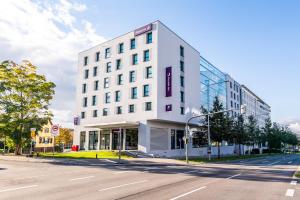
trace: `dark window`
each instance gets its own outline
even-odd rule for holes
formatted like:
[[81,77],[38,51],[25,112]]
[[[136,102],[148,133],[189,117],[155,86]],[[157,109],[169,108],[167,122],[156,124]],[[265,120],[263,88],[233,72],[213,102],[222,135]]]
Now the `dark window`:
[[136,40],[134,38],[130,40],[130,49],[135,49],[136,47]]
[[129,105],[129,113],[133,113],[135,110],[134,104],[130,104],[132,105]]
[[232,88],[232,82],[230,82],[230,88]]
[[121,68],[121,59],[117,59],[116,62],[116,70],[122,69]]
[[136,80],[136,78],[135,71],[130,71],[129,76],[129,82],[135,82]]
[[100,59],[100,52],[96,52],[96,54],[95,59],[97,63]]
[[122,85],[123,83],[123,74],[119,74],[117,77],[117,83],[118,85]]
[[85,112],[81,112],[81,118],[84,119],[85,117]]
[[138,64],[138,54],[133,54],[132,57],[132,64],[134,65]]
[[185,114],[185,110],[184,107],[180,107],[180,111],[181,115],[184,115]]
[[94,96],[96,95],[92,96],[92,106],[95,106],[96,104],[96,96]]
[[84,66],[88,65],[88,57],[86,55],[84,58]]
[[180,46],[180,56],[183,57],[184,57],[184,47],[182,46]]
[[115,91],[115,102],[120,102],[121,94],[121,92],[119,91]]
[[97,91],[99,87],[99,81],[97,80],[95,81],[94,82],[94,90]]
[[96,65],[93,69],[93,76],[97,76],[98,69]]
[[149,85],[144,85],[143,88],[143,95],[144,97],[148,97],[149,95]]
[[119,53],[123,53],[124,51],[124,45],[125,44],[121,43],[119,45]]
[[106,66],[106,71],[107,73],[111,72],[111,62],[108,62]]
[[180,96],[181,102],[184,102],[184,92],[182,91],[180,91]]
[[152,67],[150,66],[148,67],[146,67],[146,78],[149,79],[147,78],[152,78]]
[[87,107],[87,97],[84,97],[83,100],[83,107]]
[[147,111],[151,111],[152,109],[152,102],[146,102],[145,105],[145,110]]
[[182,76],[180,76],[180,83],[181,87],[184,87],[184,77]]
[[207,134],[202,132],[198,132],[194,133],[192,141],[193,148],[197,148],[207,146]]
[[148,43],[146,44],[152,43],[152,32],[148,32],[150,33],[147,33],[146,43]]
[[93,110],[93,117],[97,117],[98,113],[98,111],[97,110]]
[[87,88],[87,84],[85,82],[82,86],[82,93],[86,93]]
[[116,114],[122,114],[122,108],[123,107],[119,106],[118,105]]
[[104,88],[108,88],[109,86],[109,78],[107,77],[105,78],[104,79]]
[[184,141],[183,139],[184,135],[184,131],[182,130],[171,130],[171,149],[184,149]]
[[103,111],[102,115],[105,116],[109,115],[108,114],[108,108],[104,108]]
[[149,51],[150,50],[145,50],[144,53],[144,62],[146,62],[150,60],[150,55],[148,54],[150,54]]
[[180,69],[183,73],[184,71],[184,62],[182,61],[180,61]]
[[105,93],[105,103],[110,103],[110,93],[108,92],[109,93]]
[[84,78],[87,79],[88,79],[89,75],[89,70],[87,68],[85,71]]
[[131,87],[131,99],[137,99],[137,87],[133,87],[132,89]]
[[110,48],[106,48],[105,51],[105,58],[109,58],[110,56]]

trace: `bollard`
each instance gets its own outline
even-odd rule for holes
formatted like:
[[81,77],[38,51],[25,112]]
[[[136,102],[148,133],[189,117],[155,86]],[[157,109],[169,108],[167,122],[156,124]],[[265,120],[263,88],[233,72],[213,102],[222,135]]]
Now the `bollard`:
[[96,160],[98,158],[98,154],[96,154]]

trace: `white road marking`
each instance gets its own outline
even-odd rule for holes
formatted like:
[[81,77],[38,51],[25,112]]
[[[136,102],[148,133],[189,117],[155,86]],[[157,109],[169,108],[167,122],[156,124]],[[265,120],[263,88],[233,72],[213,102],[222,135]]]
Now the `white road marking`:
[[278,161],[274,162],[267,165],[273,165],[278,163],[282,161]]
[[26,186],[15,188],[8,189],[2,190],[0,190],[0,193],[4,192],[13,191],[17,190],[31,188],[39,186],[37,185],[29,185],[31,186]]
[[94,178],[94,176],[89,176],[85,177],[81,177],[72,179],[70,179],[70,181],[74,181],[78,180],[87,179]]
[[104,159],[107,161],[113,163],[118,163],[118,162],[108,159]]
[[291,183],[289,184],[293,185],[297,185],[297,181],[291,181]]
[[295,190],[293,189],[287,189],[285,196],[293,197],[294,195]]
[[183,173],[183,174],[187,174],[197,172],[200,170],[191,170],[193,171],[188,171]]
[[293,161],[289,161],[288,164],[291,164],[292,162]]
[[121,171],[113,173],[114,175],[126,173],[134,172],[136,171]]
[[227,179],[231,179],[235,177],[240,176],[242,174],[238,174],[225,178]]
[[113,189],[127,186],[141,183],[147,182],[147,180],[143,180],[141,181],[140,181],[129,183],[116,186],[106,188],[98,190],[99,191],[104,191]]
[[169,200],[175,200],[188,195],[195,192],[206,188],[206,186],[201,187],[199,188],[186,193],[182,194],[171,199]]

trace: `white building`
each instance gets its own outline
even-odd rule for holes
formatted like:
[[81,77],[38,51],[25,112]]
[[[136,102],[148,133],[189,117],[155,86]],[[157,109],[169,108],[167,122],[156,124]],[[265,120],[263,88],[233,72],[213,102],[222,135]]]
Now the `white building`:
[[241,96],[241,88],[240,84],[236,81],[228,74],[226,74],[226,95],[227,109],[237,109],[232,112],[233,113],[233,117],[235,117],[239,114],[240,114]]
[[192,112],[200,109],[200,53],[159,21],[152,23],[79,53],[78,64],[78,74],[76,104],[76,112],[80,119],[75,120],[80,123],[75,127],[74,145],[79,145],[81,150],[118,149],[119,130],[122,130],[122,148],[128,150],[137,150],[147,153],[169,156],[181,155],[184,147],[182,139],[184,135],[184,124]]
[[246,106],[246,111],[245,116],[247,117],[251,115],[253,115],[257,121],[258,125],[262,128],[265,124],[265,120],[268,118],[270,118],[271,108],[271,107],[260,98],[257,95],[244,85],[241,85],[241,102],[242,106],[244,103]]

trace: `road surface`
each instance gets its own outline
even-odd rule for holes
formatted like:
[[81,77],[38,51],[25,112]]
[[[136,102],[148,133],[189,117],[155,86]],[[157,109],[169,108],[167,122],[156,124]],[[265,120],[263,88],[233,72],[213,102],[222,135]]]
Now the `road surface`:
[[64,160],[64,162],[46,163],[41,163],[0,160],[0,200],[16,200],[20,199],[25,200],[44,199],[48,200],[69,199],[76,200],[89,199],[141,199],[145,200],[206,199],[235,200],[240,199],[245,200],[264,199],[262,200],[293,199],[300,199],[300,189],[299,180],[293,178],[293,174],[299,166],[300,162],[300,155],[282,155],[235,161],[220,163],[212,163],[186,167],[188,166],[178,164],[150,162],[131,165],[118,165],[110,160]]

